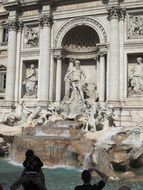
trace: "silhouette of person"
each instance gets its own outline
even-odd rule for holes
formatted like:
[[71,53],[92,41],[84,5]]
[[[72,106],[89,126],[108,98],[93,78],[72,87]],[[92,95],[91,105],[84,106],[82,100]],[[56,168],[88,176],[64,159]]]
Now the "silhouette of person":
[[20,179],[19,179],[15,182],[14,182],[10,188],[11,190],[15,190],[22,184],[23,186],[27,186],[32,183],[32,184],[36,185],[38,190],[46,190],[45,185],[45,181],[43,172],[42,172],[41,168],[43,165],[43,164],[39,157],[35,156],[33,150],[28,150],[25,155],[26,157],[25,161],[23,163],[24,168],[25,168],[22,173]]
[[0,185],[0,190],[3,190],[3,188],[1,184]]
[[[84,170],[81,175],[81,176],[84,183],[83,185],[76,186],[74,190],[101,190],[105,185],[108,179],[108,176],[102,172],[98,169],[96,168],[90,168],[92,169]],[[94,171],[98,173],[96,174],[99,174],[102,179],[103,180],[101,180],[96,184],[91,185],[91,178],[92,180],[91,172],[93,172]]]

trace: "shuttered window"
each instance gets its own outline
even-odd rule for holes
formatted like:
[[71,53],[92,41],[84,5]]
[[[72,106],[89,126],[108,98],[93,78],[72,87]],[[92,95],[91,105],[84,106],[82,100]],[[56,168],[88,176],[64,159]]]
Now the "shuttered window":
[[0,72],[0,93],[4,93],[5,92],[6,82],[6,72]]

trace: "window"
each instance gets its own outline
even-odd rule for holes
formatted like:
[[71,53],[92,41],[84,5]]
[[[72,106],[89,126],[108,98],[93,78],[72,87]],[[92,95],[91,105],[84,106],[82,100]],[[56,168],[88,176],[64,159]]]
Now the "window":
[[0,72],[0,93],[4,93],[5,92],[6,82],[6,73],[2,72]]
[[3,28],[3,33],[2,42],[7,43],[8,41],[8,28],[9,27],[5,26]]
[[6,67],[2,65],[0,65],[0,99],[3,98],[4,98],[6,86]]

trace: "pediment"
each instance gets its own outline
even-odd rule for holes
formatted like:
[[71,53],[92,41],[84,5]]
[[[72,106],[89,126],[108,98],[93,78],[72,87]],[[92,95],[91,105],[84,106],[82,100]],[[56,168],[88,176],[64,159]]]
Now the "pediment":
[[1,64],[0,66],[0,70],[7,70],[7,67]]

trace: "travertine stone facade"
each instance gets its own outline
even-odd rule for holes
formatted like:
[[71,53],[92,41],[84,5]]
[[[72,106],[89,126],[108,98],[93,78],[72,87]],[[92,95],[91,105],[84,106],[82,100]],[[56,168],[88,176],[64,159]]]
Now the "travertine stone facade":
[[86,77],[85,82],[90,90],[95,87],[99,96],[99,101],[106,102],[114,104],[118,111],[118,115],[130,115],[134,109],[141,113],[143,112],[143,72],[137,73],[137,66],[140,65],[142,70],[142,61],[139,63],[137,57],[143,58],[143,4],[142,0],[92,0],[81,1],[73,0],[69,1],[65,0],[5,0],[0,2],[0,86],[0,104],[2,108],[8,109],[17,102],[23,99],[27,105],[32,106],[36,103],[45,107],[51,102],[61,102],[67,91],[66,84],[64,80],[65,75],[68,69],[70,60],[75,59],[80,60],[82,70],[85,72]]

